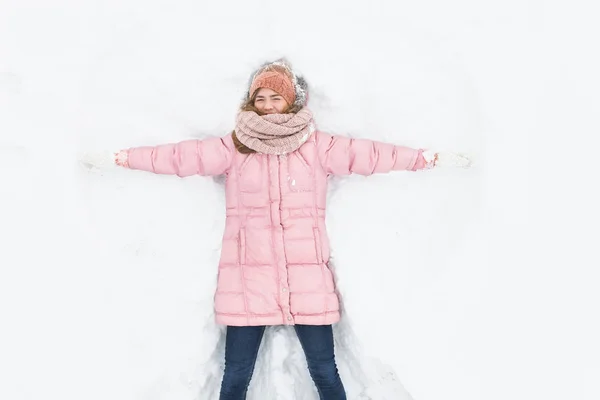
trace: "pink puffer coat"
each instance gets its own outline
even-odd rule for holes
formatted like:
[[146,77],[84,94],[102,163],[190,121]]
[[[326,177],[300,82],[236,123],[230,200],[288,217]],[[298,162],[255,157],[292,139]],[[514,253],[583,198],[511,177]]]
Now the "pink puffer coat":
[[226,223],[218,272],[218,282],[214,304],[217,323],[234,326],[297,324],[320,325],[336,323],[340,317],[338,299],[332,274],[328,267],[330,251],[325,222],[327,179],[329,175],[346,175],[352,173],[368,175],[396,170],[416,170],[426,167],[421,150],[366,140],[333,136],[317,131],[295,152],[281,156],[261,154],[242,155],[235,149],[231,135],[220,138],[184,141],[176,144],[131,148],[127,150],[129,167],[161,174],[173,174],[183,177],[193,175],[226,175]]

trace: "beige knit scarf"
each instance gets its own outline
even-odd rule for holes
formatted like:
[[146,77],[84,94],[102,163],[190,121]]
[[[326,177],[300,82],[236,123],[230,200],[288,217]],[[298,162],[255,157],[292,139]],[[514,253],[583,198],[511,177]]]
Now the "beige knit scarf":
[[292,152],[300,147],[308,138],[315,129],[313,119],[312,112],[305,107],[296,113],[284,114],[269,114],[260,116],[256,113],[252,111],[243,111],[238,114],[235,133],[240,142],[249,148],[261,153],[280,155]]

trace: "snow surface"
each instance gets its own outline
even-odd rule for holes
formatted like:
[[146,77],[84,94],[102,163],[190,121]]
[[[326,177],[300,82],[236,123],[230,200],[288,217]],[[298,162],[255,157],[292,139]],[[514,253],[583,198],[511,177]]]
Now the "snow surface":
[[[401,400],[600,399],[599,305],[597,246],[597,221],[595,186],[581,171],[594,168],[595,154],[585,141],[598,134],[598,57],[594,16],[585,3],[571,2],[567,10],[557,2],[527,1],[480,2],[468,1],[278,1],[106,0],[0,1],[0,399],[216,400],[223,359],[223,330],[213,323],[212,303],[224,216],[223,178],[161,176],[118,168],[90,171],[77,164],[78,152],[108,150],[224,135],[230,131],[251,70],[262,63],[285,55],[306,78],[311,88],[310,103],[320,130],[413,146],[471,153],[477,164],[470,170],[451,169],[332,179],[327,218],[335,272],[344,306],[344,318],[335,328],[337,360],[350,399]],[[317,399],[301,351],[291,327],[275,327],[266,331],[248,399]],[[544,186],[551,190],[534,198]]]

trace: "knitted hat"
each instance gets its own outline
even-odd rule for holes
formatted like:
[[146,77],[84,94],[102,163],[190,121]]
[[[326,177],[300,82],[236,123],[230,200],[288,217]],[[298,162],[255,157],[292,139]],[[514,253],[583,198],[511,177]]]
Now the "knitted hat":
[[246,95],[245,101],[252,97],[257,90],[261,88],[268,88],[278,93],[287,101],[290,106],[295,105],[305,106],[307,98],[307,85],[304,79],[298,76],[293,72],[290,64],[285,59],[281,59],[274,62],[265,63],[261,68],[252,75],[249,89]]
[[252,97],[257,90],[261,88],[269,88],[281,95],[290,105],[294,103],[296,96],[292,81],[288,75],[282,70],[272,68],[274,69],[267,70],[259,74],[254,80],[250,88],[250,97]]

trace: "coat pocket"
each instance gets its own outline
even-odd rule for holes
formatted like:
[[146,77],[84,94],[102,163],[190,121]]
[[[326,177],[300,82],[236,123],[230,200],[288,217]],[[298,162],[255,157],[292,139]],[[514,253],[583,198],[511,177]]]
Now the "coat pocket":
[[246,264],[246,236],[245,229],[243,228],[239,230],[238,243],[239,264],[242,265]]
[[313,230],[314,237],[315,241],[315,247],[317,259],[318,264],[319,263],[324,263],[323,257],[321,237],[320,232],[318,227],[314,227]]

